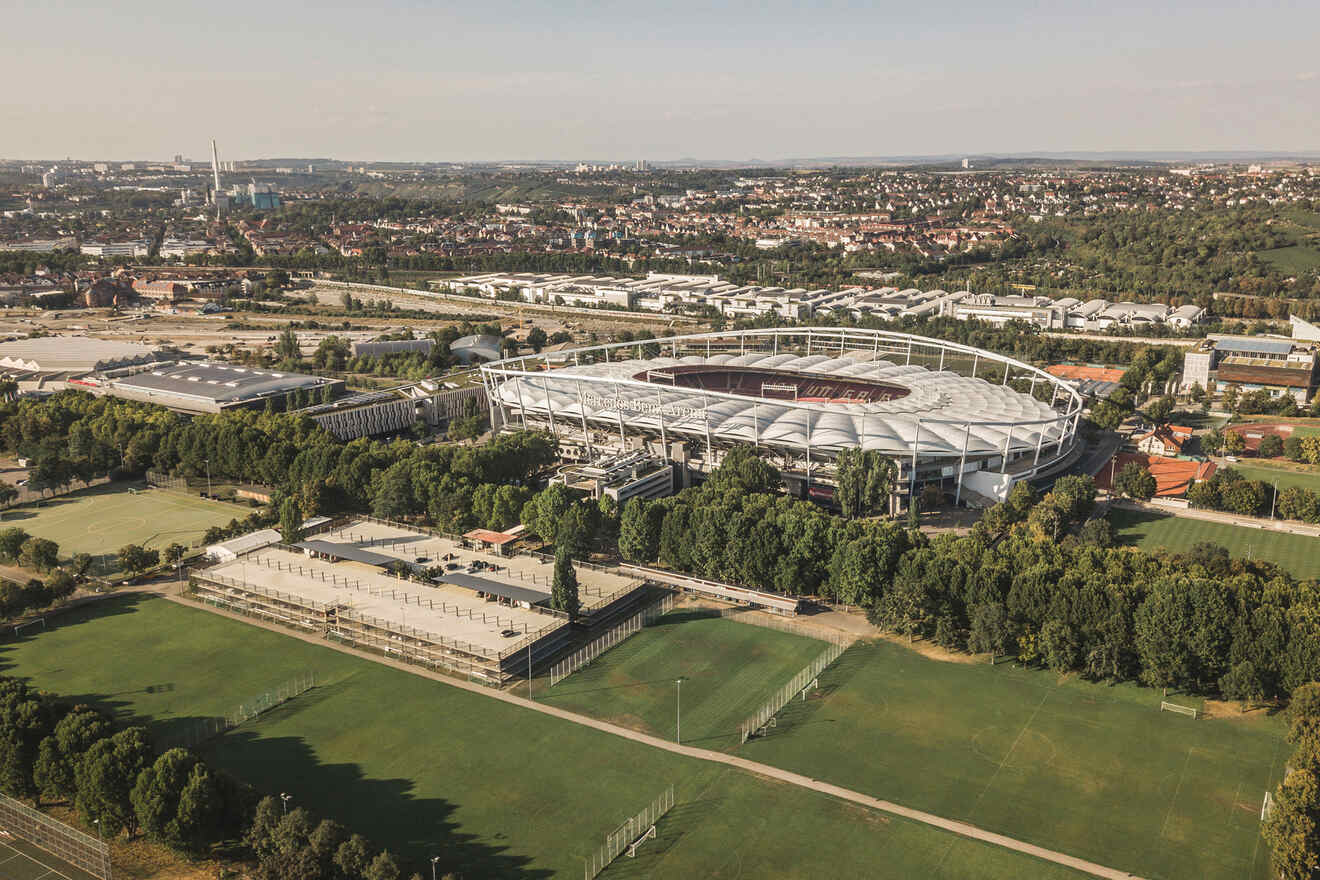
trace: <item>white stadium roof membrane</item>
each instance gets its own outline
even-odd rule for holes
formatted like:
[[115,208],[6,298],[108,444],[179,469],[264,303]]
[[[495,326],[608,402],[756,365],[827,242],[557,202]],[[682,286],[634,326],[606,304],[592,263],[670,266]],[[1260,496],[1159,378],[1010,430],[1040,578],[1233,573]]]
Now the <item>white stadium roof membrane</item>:
[[[666,357],[631,358],[626,345],[608,361],[539,368],[528,358],[488,365],[496,403],[521,414],[578,428],[584,420],[599,429],[697,437],[724,444],[738,442],[822,452],[859,448],[897,456],[936,458],[1022,453],[1070,441],[1080,403],[1073,392],[1039,370],[991,353],[918,337],[887,338],[886,343],[923,345],[969,358],[981,358],[982,375],[994,369],[993,379],[1001,380],[1005,373],[1050,387],[1068,404],[1063,411],[1003,383],[912,363],[895,363],[894,350],[871,349],[873,337],[863,336],[867,347],[845,350],[836,342],[828,355],[784,352],[776,339],[774,351],[682,354]],[[789,399],[774,395],[771,383],[758,384],[766,376],[741,376],[741,393],[677,385],[662,377],[667,369],[710,366],[713,375],[736,368],[759,371],[772,370],[796,383],[845,379],[878,384],[882,391],[907,391],[885,400]],[[766,347],[766,338],[754,332],[711,335]],[[672,340],[656,340],[652,348],[670,349]],[[688,352],[699,337],[686,337]]]

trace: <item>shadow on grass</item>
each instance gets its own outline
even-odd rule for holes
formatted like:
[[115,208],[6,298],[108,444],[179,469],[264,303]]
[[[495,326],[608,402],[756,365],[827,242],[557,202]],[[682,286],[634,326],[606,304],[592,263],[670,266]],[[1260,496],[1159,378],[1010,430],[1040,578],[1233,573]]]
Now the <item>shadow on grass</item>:
[[[512,878],[516,880],[540,880],[554,875],[550,870],[531,867],[529,857],[509,853],[506,847],[492,845],[459,830],[454,815],[458,805],[441,798],[417,798],[412,792],[415,783],[408,779],[374,779],[365,777],[356,763],[322,763],[301,737],[264,737],[239,728],[201,750],[207,761],[251,783],[262,794],[290,793],[294,804],[305,806],[319,816],[330,817],[393,852],[404,865],[404,876],[416,871],[426,874],[431,858],[439,855],[441,870],[466,878]],[[300,698],[267,714],[272,716],[298,712]]]
[[688,803],[678,803],[656,823],[657,837],[642,844],[632,859],[623,854],[611,864],[602,876],[606,878],[635,878],[656,876],[661,862],[669,852],[679,845],[687,835],[716,819],[721,811],[721,798],[710,797]]
[[[1109,517],[1116,531],[1120,533],[1118,537],[1121,544],[1125,546],[1137,546],[1145,537],[1141,528],[1148,524],[1166,520],[1172,515],[1146,510],[1116,509],[1110,511]],[[1132,533],[1123,534],[1129,530],[1136,530]]]

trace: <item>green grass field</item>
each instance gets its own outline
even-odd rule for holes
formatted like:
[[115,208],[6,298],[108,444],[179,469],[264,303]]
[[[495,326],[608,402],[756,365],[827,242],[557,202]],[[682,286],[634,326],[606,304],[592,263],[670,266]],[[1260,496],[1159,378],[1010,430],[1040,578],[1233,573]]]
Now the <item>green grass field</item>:
[[33,535],[53,540],[59,544],[62,559],[80,552],[114,555],[124,545],[136,543],[155,550],[176,542],[187,545],[199,541],[208,527],[227,524],[233,519],[246,517],[252,510],[245,506],[204,499],[195,494],[165,489],[144,489],[132,494],[127,484],[111,483],[47,500],[40,506],[30,504],[4,511],[0,525],[18,527]]
[[[742,753],[752,759],[780,766],[1152,878],[1267,878],[1265,845],[1259,842],[1259,816],[1264,792],[1276,783],[1290,749],[1283,741],[1281,721],[1265,717],[1199,720],[1157,710],[1161,692],[1130,686],[1100,686],[1004,664],[962,664],[930,660],[891,642],[873,642],[856,645],[821,676],[822,698],[789,704],[769,735],[750,741]],[[1200,701],[1170,697],[1189,705]]]
[[[204,750],[207,758],[270,793],[286,791],[299,803],[339,820],[405,857],[408,872],[422,870],[433,853],[464,879],[579,877],[583,858],[616,825],[673,782],[677,805],[635,860],[619,859],[605,877],[688,878],[989,878],[1076,878],[1077,874],[1031,858],[713,764],[691,760],[374,663],[159,599],[115,598],[60,618],[51,630],[0,646],[0,668],[66,697],[112,709],[125,721],[144,722],[161,739],[195,719],[217,714],[305,670],[317,670],[322,686],[217,739]],[[868,751],[885,746],[875,742],[853,744]]]
[[1281,467],[1273,467],[1267,464],[1255,463],[1250,464],[1240,463],[1231,466],[1249,479],[1264,481],[1272,485],[1276,484],[1280,490],[1291,487],[1299,487],[1320,493],[1320,473],[1295,471]]
[[1110,511],[1110,518],[1121,540],[1147,550],[1165,549],[1180,551],[1189,549],[1198,542],[1209,541],[1227,548],[1231,556],[1263,559],[1276,563],[1296,577],[1304,579],[1320,577],[1320,539],[1312,537],[1162,514],[1116,509]]
[[1288,274],[1301,275],[1320,268],[1320,247],[1309,244],[1301,244],[1257,252],[1257,256],[1280,271]]
[[669,613],[552,688],[541,687],[540,698],[546,703],[671,739],[675,733],[678,686],[675,682],[681,678],[682,742],[707,748],[730,748],[739,744],[739,725],[779,687],[829,647],[826,642],[694,612]]

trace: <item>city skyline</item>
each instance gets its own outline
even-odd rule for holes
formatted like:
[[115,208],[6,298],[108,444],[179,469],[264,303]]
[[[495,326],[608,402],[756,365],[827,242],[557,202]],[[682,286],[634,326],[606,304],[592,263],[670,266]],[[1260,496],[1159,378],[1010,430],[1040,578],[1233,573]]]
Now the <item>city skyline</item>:
[[[389,1],[368,19],[349,10],[289,4],[275,9],[242,1],[218,13],[187,10],[168,18],[139,1],[115,9],[22,7],[6,13],[11,32],[49,36],[8,47],[0,67],[12,82],[30,81],[34,65],[43,65],[36,92],[13,90],[0,103],[0,156],[138,159],[183,152],[199,159],[212,135],[230,158],[327,155],[358,161],[506,161],[598,159],[769,161],[798,157],[1218,151],[1320,153],[1320,73],[1306,43],[1320,25],[1320,8],[1287,0],[1244,16],[1238,6],[1177,3],[1157,9],[1124,4],[1096,10],[1017,3],[943,9],[837,3],[800,8],[790,4],[595,8],[582,5],[429,8]],[[44,65],[52,45],[62,52],[59,65]]]

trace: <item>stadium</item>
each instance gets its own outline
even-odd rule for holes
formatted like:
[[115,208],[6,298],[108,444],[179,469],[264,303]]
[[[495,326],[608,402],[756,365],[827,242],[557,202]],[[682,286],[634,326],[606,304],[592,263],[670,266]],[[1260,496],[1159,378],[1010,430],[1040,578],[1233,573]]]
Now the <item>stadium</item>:
[[838,454],[845,449],[873,450],[892,458],[898,466],[902,493],[936,483],[962,500],[1003,498],[1013,483],[1064,466],[1078,451],[1075,438],[1084,400],[1070,385],[1047,372],[999,354],[950,342],[894,332],[848,328],[777,328],[678,336],[511,358],[482,365],[494,425],[547,429],[559,437],[565,456],[592,459],[616,452],[647,449],[701,471],[715,467],[730,446],[749,443],[777,461],[791,488],[818,496],[829,494]]

